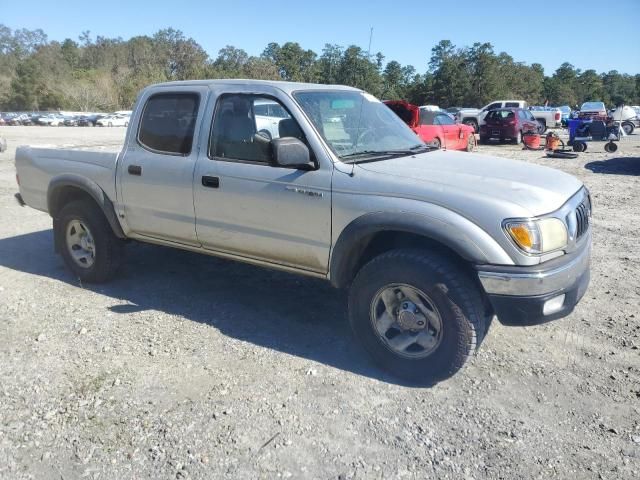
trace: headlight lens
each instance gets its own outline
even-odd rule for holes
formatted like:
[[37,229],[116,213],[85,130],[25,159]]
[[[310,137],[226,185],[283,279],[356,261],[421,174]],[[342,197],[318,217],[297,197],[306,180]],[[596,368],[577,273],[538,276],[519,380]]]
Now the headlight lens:
[[544,218],[546,219],[521,221],[517,220],[505,222],[504,227],[508,234],[519,247],[526,252],[532,254],[541,254],[546,253],[566,247],[568,242],[568,234],[565,224],[560,220],[556,218]]

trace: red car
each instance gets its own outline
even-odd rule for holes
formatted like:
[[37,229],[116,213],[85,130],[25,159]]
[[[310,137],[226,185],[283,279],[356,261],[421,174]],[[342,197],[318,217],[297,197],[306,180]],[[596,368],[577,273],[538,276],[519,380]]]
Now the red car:
[[522,108],[501,108],[488,112],[484,119],[485,123],[480,128],[480,142],[485,143],[492,139],[496,139],[502,141],[509,138],[513,143],[518,144],[522,142],[522,135],[526,133],[539,133],[539,124],[530,111]]
[[476,147],[476,140],[473,127],[458,123],[446,113],[441,111],[430,111],[404,101],[385,101],[384,103],[392,110],[426,143],[440,148],[471,151]]

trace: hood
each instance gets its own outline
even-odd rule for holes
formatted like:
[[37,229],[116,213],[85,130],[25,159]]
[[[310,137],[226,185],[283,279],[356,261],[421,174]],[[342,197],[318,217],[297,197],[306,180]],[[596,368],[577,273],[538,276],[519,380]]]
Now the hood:
[[359,164],[364,171],[387,176],[375,182],[377,190],[383,193],[418,198],[448,207],[469,216],[469,212],[487,207],[492,209],[507,210],[514,216],[536,216],[554,212],[582,187],[582,183],[573,176],[557,170],[520,161],[463,152],[436,151],[414,156],[397,158],[376,162]]
[[397,101],[385,101],[384,103],[406,123],[409,127],[414,128],[418,125],[419,121],[419,107],[404,101],[399,100]]

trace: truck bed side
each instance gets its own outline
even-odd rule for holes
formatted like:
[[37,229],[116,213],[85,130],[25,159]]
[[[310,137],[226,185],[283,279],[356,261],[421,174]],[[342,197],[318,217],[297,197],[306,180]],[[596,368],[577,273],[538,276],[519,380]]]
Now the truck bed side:
[[40,148],[22,146],[17,149],[15,163],[21,194],[26,204],[33,208],[47,212],[47,193],[51,180],[62,175],[77,175],[96,183],[115,204],[116,199],[115,176],[117,160],[119,152],[111,148],[87,150],[86,149]]

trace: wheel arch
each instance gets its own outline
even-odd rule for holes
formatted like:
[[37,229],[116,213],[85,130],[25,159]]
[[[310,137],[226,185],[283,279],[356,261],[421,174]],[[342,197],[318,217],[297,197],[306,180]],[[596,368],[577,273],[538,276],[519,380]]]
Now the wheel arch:
[[[374,257],[386,251],[398,248],[414,247],[443,252],[455,261],[468,269],[474,264],[501,263],[514,264],[505,251],[484,232],[469,221],[459,216],[457,225],[449,224],[440,219],[404,212],[400,214],[379,212],[364,215],[354,220],[344,228],[332,249],[329,268],[329,279],[333,286],[339,288],[348,287],[361,266]],[[471,225],[476,229],[474,233],[481,232],[484,237],[475,242],[463,229]]]
[[126,237],[118,220],[113,203],[107,195],[98,184],[82,176],[71,174],[63,174],[55,177],[50,181],[47,192],[47,208],[49,213],[55,222],[59,213],[65,205],[72,201],[85,199],[93,202],[100,208],[117,238],[125,239]]

